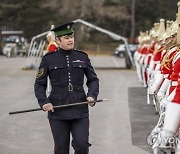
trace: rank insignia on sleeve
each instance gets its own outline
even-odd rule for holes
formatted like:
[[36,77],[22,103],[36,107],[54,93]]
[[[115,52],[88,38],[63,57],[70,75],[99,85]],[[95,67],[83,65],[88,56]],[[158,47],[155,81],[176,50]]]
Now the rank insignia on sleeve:
[[44,68],[42,68],[37,71],[37,75],[36,78],[39,78],[43,76],[44,74]]

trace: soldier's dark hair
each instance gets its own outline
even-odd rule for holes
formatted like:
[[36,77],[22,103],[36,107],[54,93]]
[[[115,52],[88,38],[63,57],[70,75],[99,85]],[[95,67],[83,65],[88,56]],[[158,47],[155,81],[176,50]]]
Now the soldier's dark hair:
[[61,42],[61,37],[57,37],[55,38]]

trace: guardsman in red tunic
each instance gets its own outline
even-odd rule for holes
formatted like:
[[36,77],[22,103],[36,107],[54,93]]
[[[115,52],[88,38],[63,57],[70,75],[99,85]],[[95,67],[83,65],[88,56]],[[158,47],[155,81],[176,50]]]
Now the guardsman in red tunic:
[[151,36],[151,40],[152,40],[150,44],[148,49],[147,60],[147,67],[149,67],[150,63],[154,50],[155,45],[156,43],[153,37],[154,36]]
[[138,48],[134,55],[134,59],[136,67],[138,77],[140,82],[143,83],[143,79],[142,68],[143,55],[143,51],[144,41],[143,42],[145,35],[145,33],[141,32],[140,33],[140,34],[138,38],[138,42],[139,42]]
[[146,58],[148,54],[148,50],[150,42],[150,37],[148,33],[148,32],[147,30],[143,39],[142,54],[142,56],[140,60],[141,70],[142,72],[143,84],[145,88],[147,85],[147,62]]
[[172,45],[172,40],[171,36],[172,28],[172,24],[173,22],[169,20],[167,20],[166,23],[166,31],[164,35],[164,45],[165,43],[164,47],[165,45],[163,52],[162,50],[161,59],[161,63],[168,50]]
[[157,38],[158,43],[155,47],[155,49],[153,55],[153,59],[155,62],[155,64],[154,69],[159,70],[158,68],[155,68],[160,66],[161,55],[164,48],[163,39],[164,39],[165,29],[165,25],[164,21],[165,23],[164,19],[160,19],[160,24],[159,29],[158,40]]
[[153,41],[154,41],[153,48],[150,49],[152,49],[151,53],[152,51],[152,55],[150,60],[149,63],[147,71],[148,72],[148,76],[150,76],[154,70],[155,66],[155,62],[153,58],[154,58],[154,55],[153,54],[157,45],[157,41],[158,37],[159,29],[160,24],[158,23],[154,23],[154,28]]
[[158,92],[157,95],[160,101],[164,96],[165,94],[166,93],[170,83],[170,75],[171,75],[173,71],[172,64],[173,58],[177,51],[177,47],[175,46],[177,38],[177,30],[173,29],[174,30],[171,30],[172,25],[171,24],[170,31],[171,29],[170,33],[167,29],[167,35],[165,41],[167,42],[166,45],[165,49],[166,51],[162,58],[161,66],[160,70],[164,77],[163,83],[161,85],[161,87],[160,87]]
[[153,93],[157,92],[158,87],[159,87],[163,80],[163,76],[164,75],[160,74],[159,68],[160,70],[161,55],[164,48],[163,39],[164,39],[165,29],[164,19],[160,19],[159,34],[158,33],[157,44],[155,45],[155,49],[153,53],[152,60],[153,62],[154,60],[154,65],[152,69],[152,73],[154,77],[154,82],[151,82],[150,86],[149,84],[149,94],[155,94]]
[[[174,63],[173,72],[170,77],[170,78],[172,81],[172,87],[174,87],[175,91],[175,94],[173,99],[167,104],[165,113],[164,124],[162,130],[160,134],[161,141],[159,140],[158,140],[160,143],[160,147],[166,147],[171,144],[168,139],[172,139],[174,135],[175,137],[175,138],[174,142],[178,141],[177,143],[177,147],[175,152],[176,154],[180,154],[180,143],[178,137],[180,137],[180,136],[175,136],[179,129],[180,125],[180,52],[178,52],[177,52],[173,59],[173,65]],[[178,25],[177,38],[177,45],[176,45],[178,49],[177,50],[179,51],[180,43],[180,16],[178,15],[179,16],[179,20],[177,20]],[[178,14],[180,14],[180,2],[178,2]],[[175,81],[176,81],[174,84],[174,86],[173,83]],[[177,141],[176,139],[177,137]]]
[[168,59],[165,62],[171,61],[170,65],[168,66],[172,67],[171,74],[170,73],[168,78],[171,82],[169,89],[167,93],[167,95],[172,94],[170,93],[174,90],[177,85],[178,73],[179,73],[178,62],[179,62],[178,58],[180,42],[179,33],[180,33],[178,29],[179,29],[178,26],[178,24],[180,21],[178,18],[180,18],[180,11],[178,7],[178,15],[176,20],[173,24],[172,30],[173,28],[174,33],[177,33],[176,45],[175,46],[173,49],[174,50],[170,50],[171,52],[168,54],[170,55]]
[[[173,102],[169,102],[166,107],[164,123],[163,128],[161,133],[161,137],[162,141],[160,145],[161,147],[165,147],[169,144],[165,142],[170,140],[167,139],[171,139],[175,136],[174,142],[179,141],[176,143],[177,145],[175,154],[180,154],[180,143],[178,138],[180,137],[174,135],[178,132],[178,131],[180,128],[180,74],[179,72],[178,80],[178,84],[175,91],[175,95],[172,101]],[[164,141],[165,140],[167,141]]]
[[160,70],[160,74],[156,77],[156,81],[153,85],[150,92],[153,94],[159,90],[158,94],[157,96],[161,99],[164,95],[167,90],[168,87],[170,82],[170,75],[171,75],[173,71],[172,67],[172,63],[174,56],[178,51],[177,46],[173,45],[176,44],[177,38],[176,39],[177,29],[177,23],[176,22],[172,25],[171,32],[169,32],[168,28],[166,31],[165,41],[164,50],[168,50],[166,51],[162,51],[165,52],[163,56],[162,54],[160,60],[161,61]]
[[146,79],[145,77],[147,84],[149,79],[148,69],[150,65],[150,62],[152,58],[154,50],[154,47],[156,43],[154,36],[153,37],[154,31],[154,27],[151,31],[150,29],[149,38],[149,40],[146,52],[146,55],[144,59],[145,74]]
[[57,50],[58,49],[58,45],[55,41],[55,35],[53,31],[49,31],[51,32],[48,32],[47,37],[46,35],[47,40],[49,43],[47,48],[47,52],[52,52]]
[[174,90],[177,85],[178,75],[180,71],[180,52],[179,48],[177,49],[178,51],[174,57],[173,60],[173,71],[171,75],[170,74],[171,85],[169,89],[169,94]]

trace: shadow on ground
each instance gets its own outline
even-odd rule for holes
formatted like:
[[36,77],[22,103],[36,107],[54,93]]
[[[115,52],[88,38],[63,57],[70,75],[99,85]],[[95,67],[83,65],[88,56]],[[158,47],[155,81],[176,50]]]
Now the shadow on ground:
[[159,115],[155,114],[155,109],[153,105],[152,104],[148,105],[147,106],[146,99],[146,89],[143,87],[131,87],[128,89],[129,101],[130,116],[131,124],[132,142],[132,144],[138,147],[151,153],[152,153],[152,151],[148,146],[146,142],[146,138],[148,135],[150,133],[157,123]]

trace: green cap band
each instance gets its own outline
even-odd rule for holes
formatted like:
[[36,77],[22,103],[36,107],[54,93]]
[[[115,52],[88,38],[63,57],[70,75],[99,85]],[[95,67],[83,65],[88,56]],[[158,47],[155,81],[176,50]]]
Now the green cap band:
[[64,30],[60,31],[56,31],[55,33],[55,36],[62,36],[70,34],[74,32],[72,28]]

